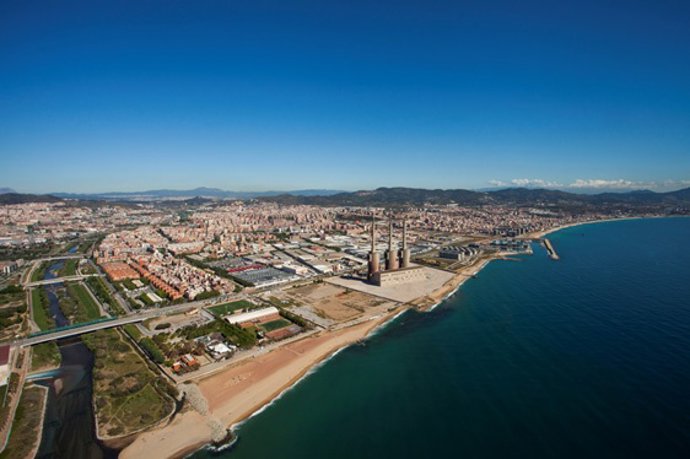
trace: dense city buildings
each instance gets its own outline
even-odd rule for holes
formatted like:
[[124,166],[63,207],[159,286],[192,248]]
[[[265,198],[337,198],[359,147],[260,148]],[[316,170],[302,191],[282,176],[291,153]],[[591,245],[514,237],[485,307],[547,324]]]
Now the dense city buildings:
[[[360,206],[282,203],[265,200],[199,200],[172,202],[130,202],[122,203],[71,201],[8,204],[0,207],[0,309],[6,353],[0,356],[0,379],[8,380],[10,405],[15,406],[21,394],[16,391],[19,379],[58,367],[61,357],[55,342],[60,338],[81,339],[95,355],[93,382],[98,388],[94,404],[98,428],[114,438],[152,429],[174,412],[175,400],[195,412],[223,386],[225,378],[243,378],[233,370],[265,359],[284,366],[303,353],[301,346],[319,346],[321,342],[341,344],[323,348],[294,371],[301,371],[343,343],[353,342],[408,307],[425,310],[444,299],[491,260],[531,253],[539,241],[553,260],[558,260],[557,248],[542,236],[552,229],[585,221],[654,214],[648,210],[599,207],[583,209],[553,205],[511,205],[500,203],[462,206],[455,203]],[[128,420],[109,417],[129,400],[141,400],[133,410],[140,414]],[[23,365],[23,348],[32,348],[31,365]],[[209,436],[221,440],[229,434],[221,427]],[[136,381],[160,381],[143,385]]]

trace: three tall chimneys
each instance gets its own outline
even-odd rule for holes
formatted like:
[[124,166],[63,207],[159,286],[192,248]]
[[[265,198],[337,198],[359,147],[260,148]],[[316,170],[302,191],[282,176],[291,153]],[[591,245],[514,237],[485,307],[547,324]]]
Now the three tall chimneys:
[[[403,220],[403,237],[401,250],[394,249],[393,236],[393,221],[392,217],[389,221],[388,249],[386,252],[386,270],[390,271],[409,267],[410,259],[410,250],[407,245],[406,225],[406,220]],[[368,278],[371,279],[380,269],[380,261],[379,254],[376,250],[375,243],[375,216],[372,212],[371,235],[371,248],[369,256],[368,273]]]

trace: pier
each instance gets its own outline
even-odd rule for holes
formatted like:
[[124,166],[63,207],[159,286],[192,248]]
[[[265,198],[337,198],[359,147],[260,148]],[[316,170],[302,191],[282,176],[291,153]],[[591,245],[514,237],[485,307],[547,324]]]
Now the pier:
[[549,240],[550,239],[544,238],[543,243],[545,247],[550,258],[554,260],[559,260],[559,256],[556,252],[553,246]]

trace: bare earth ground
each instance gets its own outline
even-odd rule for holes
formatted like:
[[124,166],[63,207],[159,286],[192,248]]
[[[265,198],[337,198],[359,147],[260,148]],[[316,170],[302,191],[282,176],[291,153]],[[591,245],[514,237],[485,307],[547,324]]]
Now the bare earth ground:
[[373,308],[387,304],[388,307],[393,306],[393,303],[356,291],[347,289],[328,283],[323,283],[298,288],[290,291],[290,297],[297,302],[308,306],[318,315],[333,320],[337,322],[350,320],[360,317]]

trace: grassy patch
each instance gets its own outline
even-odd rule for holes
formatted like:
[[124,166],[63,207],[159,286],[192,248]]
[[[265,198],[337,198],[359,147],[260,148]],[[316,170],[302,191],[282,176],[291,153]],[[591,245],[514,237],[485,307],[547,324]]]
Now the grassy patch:
[[61,358],[57,344],[54,342],[46,342],[33,346],[32,355],[31,370],[34,371],[45,368],[51,368],[59,366]]
[[123,435],[147,427],[161,419],[169,413],[173,405],[173,401],[168,395],[175,392],[175,388],[170,386],[166,380],[152,371],[148,364],[116,330],[103,330],[83,337],[84,341],[94,353],[95,359],[93,375],[94,379],[94,398],[97,410],[97,418],[100,431],[109,436]]
[[131,279],[126,279],[121,282],[121,283],[126,289],[130,290],[134,290],[137,288],[136,286]]
[[31,278],[31,282],[36,282],[44,279],[46,271],[49,265],[48,262],[41,262],[32,273]]
[[136,341],[137,341],[142,338],[142,334],[138,328],[135,324],[128,324],[123,327],[126,333]]
[[0,339],[10,339],[15,337],[15,335],[21,335],[25,327],[25,320],[27,309],[25,300],[26,296],[24,292],[20,287],[12,285],[0,291]]
[[47,295],[43,287],[38,287],[31,290],[33,309],[33,318],[38,327],[42,330],[46,330],[55,328],[55,322],[49,311],[49,303]]
[[79,260],[75,259],[69,259],[65,261],[65,262],[62,268],[59,273],[60,277],[68,276],[72,276],[76,275],[77,267]]
[[137,298],[141,301],[147,306],[151,306],[155,304],[153,300],[150,299],[147,293],[143,293]]
[[180,329],[175,332],[174,336],[179,336],[189,340],[215,332],[220,332],[228,340],[232,343],[240,347],[247,349],[253,347],[256,342],[256,336],[254,327],[247,328],[243,328],[235,324],[230,324],[221,319],[217,319],[201,326],[190,326]]
[[262,324],[261,323],[261,327],[265,329],[268,332],[278,329],[283,328],[290,325],[291,323],[286,320],[282,319],[272,321]]
[[240,309],[251,309],[256,307],[255,303],[245,300],[241,300],[222,304],[208,308],[209,311],[217,317],[221,317],[228,314],[232,313]]
[[70,297],[75,300],[76,304],[75,318],[75,322],[85,322],[97,319],[101,317],[100,309],[97,304],[91,296],[84,285],[78,284],[67,284],[67,291]]
[[0,459],[21,458],[29,456],[34,447],[40,440],[38,437],[44,406],[44,394],[43,390],[37,387],[25,388],[16,411],[15,418],[7,446],[5,450],[0,454]]

